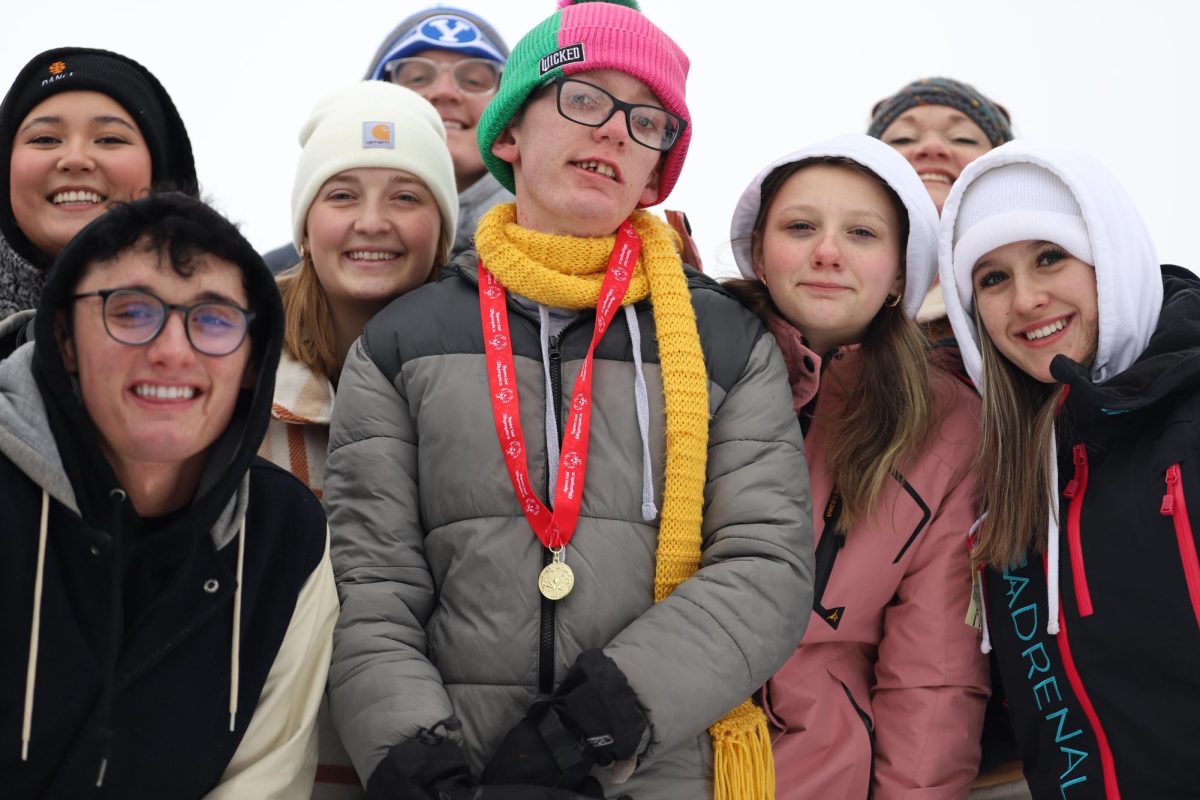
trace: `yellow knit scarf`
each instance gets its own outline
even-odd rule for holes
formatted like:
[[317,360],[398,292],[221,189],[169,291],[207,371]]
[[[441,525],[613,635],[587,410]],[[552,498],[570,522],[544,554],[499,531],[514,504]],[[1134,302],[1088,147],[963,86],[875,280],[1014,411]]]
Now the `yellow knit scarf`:
[[[661,601],[699,568],[702,542],[701,529],[708,442],[708,377],[686,279],[681,268],[677,234],[663,222],[647,212],[635,211],[630,219],[642,242],[641,254],[624,301],[627,305],[650,296],[657,331],[666,420],[666,465],[655,572],[655,602]],[[496,205],[479,223],[474,241],[484,265],[506,288],[544,305],[572,309],[594,309],[616,237],[580,238],[539,233],[517,226],[515,204]],[[765,714],[748,699],[710,727],[714,753],[714,800],[771,800],[775,795],[774,766]]]

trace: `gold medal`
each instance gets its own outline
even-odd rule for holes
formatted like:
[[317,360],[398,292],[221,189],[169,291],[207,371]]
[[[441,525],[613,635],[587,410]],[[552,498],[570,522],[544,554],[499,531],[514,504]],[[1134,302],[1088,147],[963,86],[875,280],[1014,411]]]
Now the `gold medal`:
[[541,594],[549,600],[556,601],[563,599],[571,592],[574,584],[574,577],[572,569],[562,561],[560,553],[554,553],[554,560],[543,568],[539,575],[538,586]]

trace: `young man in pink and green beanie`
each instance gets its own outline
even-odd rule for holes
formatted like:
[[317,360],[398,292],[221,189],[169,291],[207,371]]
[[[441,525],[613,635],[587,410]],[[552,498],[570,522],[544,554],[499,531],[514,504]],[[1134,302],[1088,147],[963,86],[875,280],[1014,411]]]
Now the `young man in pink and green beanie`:
[[689,140],[685,53],[631,3],[568,3],[524,37],[512,51],[501,86],[479,123],[480,150],[491,173],[517,197],[485,215],[476,231],[477,252],[465,253],[440,280],[400,298],[373,320],[347,357],[332,425],[326,487],[341,605],[331,676],[334,721],[371,796],[394,798],[770,798],[775,786],[766,720],[749,698],[794,650],[809,616],[812,572],[811,521],[803,447],[781,356],[764,327],[712,281],[682,265],[674,231],[643,208],[665,200],[680,174]]

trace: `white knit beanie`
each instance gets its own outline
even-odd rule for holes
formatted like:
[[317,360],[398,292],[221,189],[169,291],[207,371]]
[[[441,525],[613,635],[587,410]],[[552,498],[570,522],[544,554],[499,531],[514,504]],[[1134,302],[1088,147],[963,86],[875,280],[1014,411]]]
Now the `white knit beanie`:
[[965,189],[955,222],[953,256],[956,285],[963,308],[971,309],[973,300],[971,274],[978,260],[993,249],[1016,242],[1029,240],[1052,242],[1083,262],[1093,266],[1094,260],[1089,234],[1078,201],[1063,181],[1048,170],[1031,163],[1015,163],[1001,166],[984,173]]
[[332,176],[349,169],[375,167],[403,170],[419,178],[430,190],[440,210],[444,238],[452,239],[457,228],[458,200],[454,168],[446,142],[445,129],[438,113],[428,101],[409,89],[380,81],[364,81],[340,89],[322,98],[315,106],[301,129],[299,139],[302,148],[292,194],[293,241],[298,250],[303,240],[308,210],[320,187]]

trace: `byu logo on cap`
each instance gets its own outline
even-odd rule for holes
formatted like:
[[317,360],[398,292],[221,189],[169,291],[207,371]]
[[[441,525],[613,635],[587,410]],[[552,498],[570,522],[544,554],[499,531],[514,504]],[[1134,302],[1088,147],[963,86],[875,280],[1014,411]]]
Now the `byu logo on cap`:
[[457,16],[443,15],[429,19],[422,25],[420,30],[422,35],[432,41],[446,44],[461,45],[469,44],[479,39],[479,32],[475,26],[467,20]]
[[371,121],[362,122],[362,145],[363,149],[374,148],[394,149],[394,126],[393,122]]

